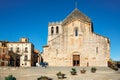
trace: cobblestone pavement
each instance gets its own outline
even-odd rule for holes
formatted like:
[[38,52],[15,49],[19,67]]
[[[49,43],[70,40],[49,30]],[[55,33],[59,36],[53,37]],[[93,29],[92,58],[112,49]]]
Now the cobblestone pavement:
[[90,71],[90,67],[88,68],[83,67],[87,70],[88,71],[84,74],[81,74],[80,71],[82,68],[82,67],[76,67],[77,71],[77,75],[71,75],[70,72],[72,67],[49,67],[45,68],[39,67],[32,67],[28,68],[28,67],[25,68],[19,67],[20,68],[16,67],[18,68],[10,67],[0,67],[0,80],[5,80],[5,77],[9,75],[11,75],[15,76],[17,80],[37,80],[38,77],[43,76],[47,76],[51,78],[53,79],[51,80],[58,80],[57,75],[56,77],[56,73],[58,73],[60,71],[65,74],[66,74],[65,78],[62,80],[120,80],[120,68],[119,71],[114,71],[108,68],[102,67],[97,67],[97,72],[95,73],[91,73]]

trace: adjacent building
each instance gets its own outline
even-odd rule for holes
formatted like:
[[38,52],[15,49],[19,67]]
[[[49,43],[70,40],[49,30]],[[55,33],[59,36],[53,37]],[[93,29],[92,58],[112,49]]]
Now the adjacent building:
[[93,24],[90,18],[88,17],[80,11],[78,9],[74,9],[63,21],[59,22],[50,22],[48,25],[48,34],[47,45],[43,47],[43,52],[42,56],[45,62],[48,62],[49,66],[107,66],[107,63],[110,58],[110,42],[109,38],[103,36],[95,33],[93,29]]
[[34,61],[34,65],[35,67],[37,62],[39,65],[42,59],[41,54],[39,50],[34,50],[34,56],[33,54]]
[[36,63],[40,63],[41,59],[41,56],[39,51],[34,49],[34,45],[33,44],[29,42],[28,38],[21,38],[19,42],[12,42],[4,41],[0,41],[0,66],[7,66],[22,67],[27,67],[36,66]]
[[10,56],[8,54],[8,49],[7,45],[8,41],[0,41],[0,66],[7,66],[9,62],[10,58]]
[[21,38],[19,42],[11,42],[7,43],[8,51],[8,52],[10,56],[10,60],[9,65],[12,66],[16,66],[27,67],[31,67],[33,64],[33,57],[32,57],[34,53],[34,45],[32,43],[31,44],[27,38]]

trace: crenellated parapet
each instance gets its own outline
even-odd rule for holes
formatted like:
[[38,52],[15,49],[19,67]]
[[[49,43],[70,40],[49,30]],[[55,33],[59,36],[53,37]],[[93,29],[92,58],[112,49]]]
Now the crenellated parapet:
[[62,21],[58,22],[59,21],[55,22],[49,22],[48,24],[49,26],[60,25],[62,24]]

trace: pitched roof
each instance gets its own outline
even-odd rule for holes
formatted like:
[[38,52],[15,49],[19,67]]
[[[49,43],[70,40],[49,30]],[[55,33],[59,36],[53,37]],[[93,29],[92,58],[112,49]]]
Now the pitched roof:
[[90,18],[89,18],[84,14],[81,12],[76,8],[77,9],[75,9],[63,20],[63,24],[64,24],[71,21],[75,19],[79,19],[84,21],[87,22],[91,22]]

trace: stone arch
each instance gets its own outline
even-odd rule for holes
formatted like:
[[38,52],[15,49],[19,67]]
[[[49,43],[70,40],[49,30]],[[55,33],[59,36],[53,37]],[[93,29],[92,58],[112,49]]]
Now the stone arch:
[[56,34],[60,33],[59,32],[59,27],[57,25],[56,30]]
[[80,52],[76,51],[75,51],[71,54],[76,55],[80,55]]
[[51,35],[53,35],[54,31],[54,27],[51,27]]

